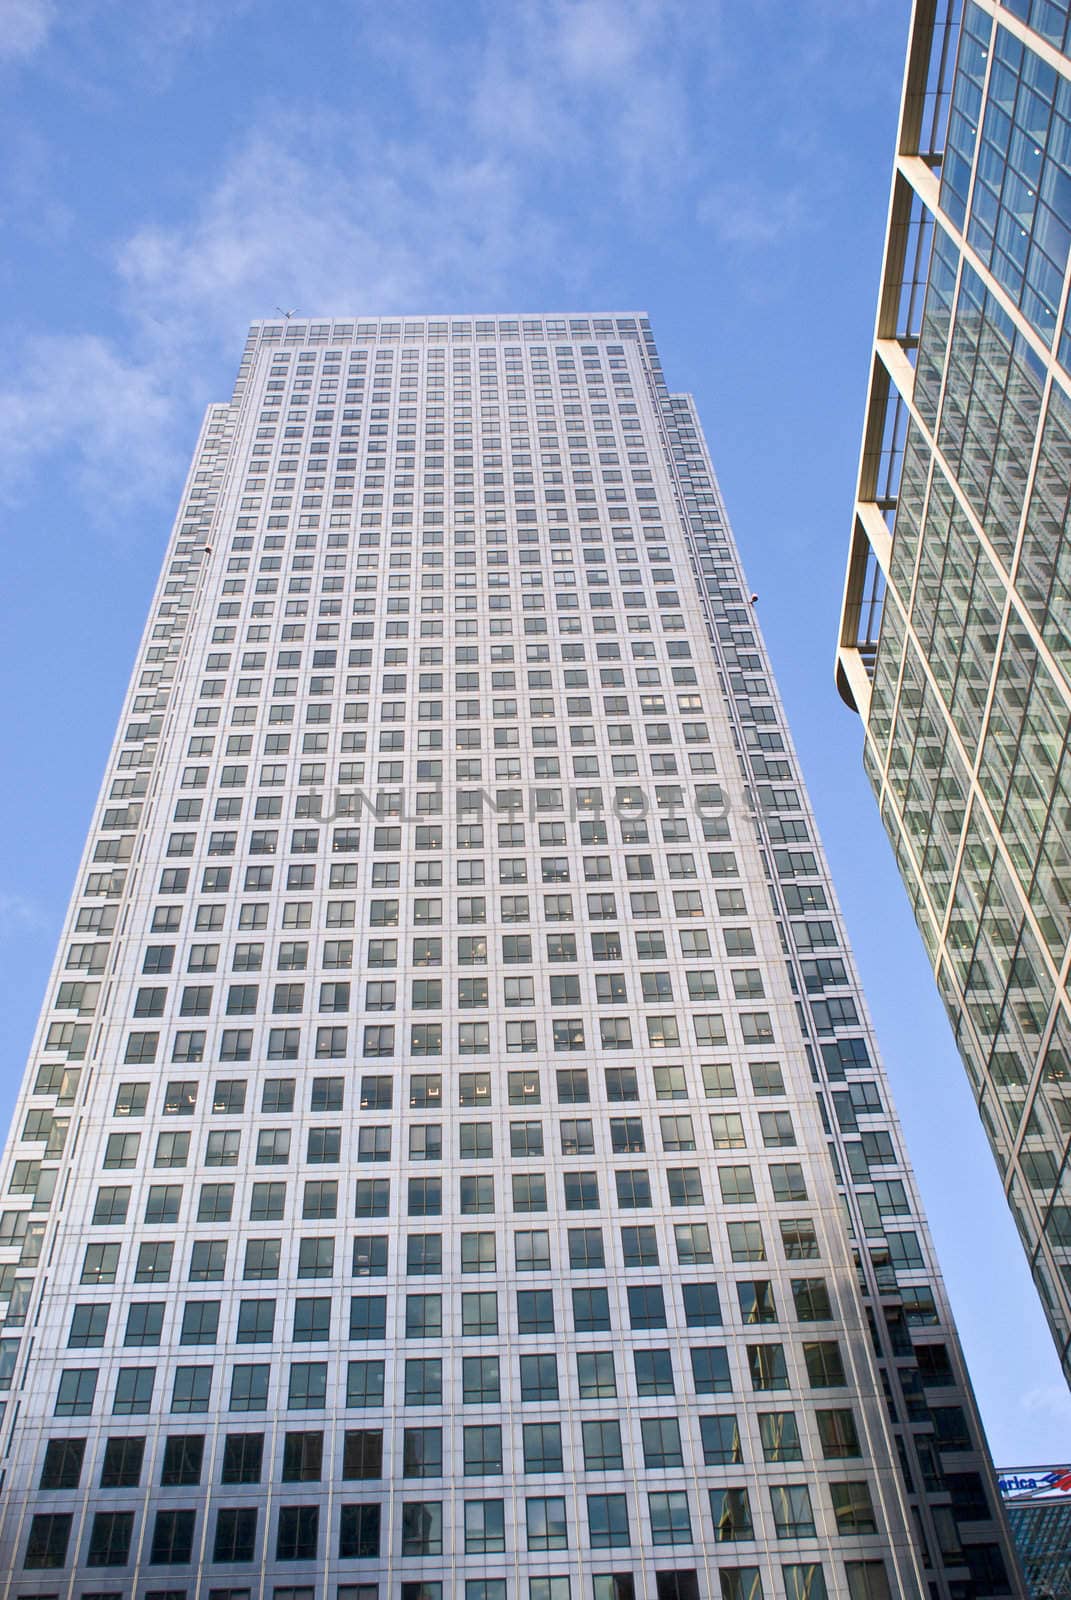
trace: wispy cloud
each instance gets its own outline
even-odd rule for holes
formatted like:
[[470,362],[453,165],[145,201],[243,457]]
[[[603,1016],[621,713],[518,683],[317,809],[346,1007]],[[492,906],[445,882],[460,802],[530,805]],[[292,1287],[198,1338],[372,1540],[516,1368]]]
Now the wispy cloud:
[[1037,1416],[1054,1425],[1062,1425],[1065,1432],[1071,1427],[1071,1395],[1065,1387],[1057,1385],[1048,1385],[1025,1391],[1021,1397],[1021,1404],[1024,1412],[1032,1416]]
[[42,905],[21,894],[0,890],[0,942],[43,931],[51,926],[51,919]]
[[385,309],[500,292],[522,252],[529,259],[550,243],[546,230],[525,226],[514,168],[491,154],[443,155],[428,143],[382,144],[364,121],[294,116],[260,126],[230,158],[215,185],[181,224],[140,227],[118,250],[118,268],[136,317],[155,325],[159,339],[199,332],[231,341],[251,315],[270,315],[282,301],[306,311]]
[[698,209],[699,220],[710,228],[725,243],[745,249],[768,250],[800,232],[807,224],[806,194],[802,184],[784,188],[774,188],[758,180],[751,184],[738,180],[715,185],[703,198]]
[[120,506],[142,498],[175,472],[174,422],[179,414],[176,392],[169,389],[159,365],[130,361],[113,343],[90,334],[70,337],[44,336],[29,339],[8,361],[13,380],[0,391],[0,479],[8,499],[17,499],[29,473],[44,460],[63,457],[84,494],[90,514],[103,518]]
[[0,60],[14,61],[29,58],[45,45],[56,17],[56,7],[53,0],[0,0]]
[[187,52],[201,50],[210,44],[220,32],[253,10],[255,0],[139,0],[131,12],[123,5],[123,25],[129,29],[132,47],[143,67],[157,86],[168,84],[179,68],[182,58]]
[[[399,0],[388,10],[358,4],[338,12],[338,72],[354,71],[372,95],[327,96],[318,110],[287,101],[254,107],[240,134],[222,142],[209,175],[143,209],[105,251],[115,312],[110,339],[88,334],[29,340],[0,399],[0,459],[15,487],[37,460],[67,456],[94,509],[173,486],[178,436],[204,400],[206,375],[227,368],[250,320],[284,303],[308,314],[515,305],[519,283],[563,285],[575,304],[612,270],[623,240],[688,226],[741,259],[774,261],[809,223],[801,172],[814,96],[791,109],[792,134],[774,188],[751,149],[751,124],[732,73],[745,43],[740,18],[720,0],[553,0],[472,0],[466,28],[437,0]],[[135,16],[116,0],[85,0],[64,22],[64,36],[83,40],[85,71],[99,75],[112,32],[125,21],[127,54],[152,78],[222,33],[254,0],[143,0]],[[783,9],[758,0],[753,29],[832,38],[846,8],[864,11],[870,0],[805,0],[806,18],[786,24]],[[47,38],[54,0],[0,0],[10,51],[36,49]],[[772,131],[781,126],[771,110],[791,100],[778,76],[791,69],[775,52],[755,91]],[[71,214],[23,181],[10,202],[60,230]],[[19,163],[31,177],[48,166],[42,150],[27,144]]]

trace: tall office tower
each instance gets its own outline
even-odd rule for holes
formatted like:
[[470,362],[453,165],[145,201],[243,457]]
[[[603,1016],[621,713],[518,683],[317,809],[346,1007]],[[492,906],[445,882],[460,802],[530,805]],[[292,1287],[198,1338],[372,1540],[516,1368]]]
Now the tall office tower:
[[645,319],[612,317],[263,323],[253,326],[232,402],[208,410],[82,864],[2,1174],[6,1376],[0,1554],[4,1596],[153,1600],[860,1600],[1012,1594],[1018,1582],[954,1331],[787,735],[691,401],[667,393]]
[[1071,219],[1071,10],[1065,0],[928,0],[916,4],[911,33],[838,663],[839,689],[866,723],[865,760],[1066,1374],[1071,1381],[1071,1023],[1066,975],[1071,933],[1071,639],[1068,604],[1071,558],[1067,514],[1071,480],[1071,327],[1066,278]]

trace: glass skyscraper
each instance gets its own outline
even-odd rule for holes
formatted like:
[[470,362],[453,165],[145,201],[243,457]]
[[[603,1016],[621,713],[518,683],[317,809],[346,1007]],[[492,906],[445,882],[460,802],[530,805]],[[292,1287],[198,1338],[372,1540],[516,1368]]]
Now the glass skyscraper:
[[1071,677],[1069,496],[1071,492],[1071,328],[1066,273],[1071,227],[1071,10],[1065,0],[943,0],[914,8],[838,663],[840,691],[866,723],[865,761],[1063,1364],[1071,1378],[1071,1029],[1067,984],[1071,912]]
[[1005,1469],[998,1472],[998,1486],[1022,1568],[1028,1600],[1066,1600],[1071,1594],[1071,1471],[1065,1466]]
[[2,1170],[0,1588],[20,1600],[793,1600],[959,1599],[1021,1592],[961,1354],[805,793],[692,402],[667,391],[644,317],[264,321],[252,326],[232,400],[207,411],[79,872]]

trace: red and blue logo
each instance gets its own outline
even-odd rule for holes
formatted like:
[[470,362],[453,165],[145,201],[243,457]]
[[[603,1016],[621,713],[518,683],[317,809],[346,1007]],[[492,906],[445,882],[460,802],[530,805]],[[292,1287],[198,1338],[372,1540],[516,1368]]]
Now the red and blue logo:
[[1024,1469],[999,1473],[998,1486],[1002,1497],[1008,1500],[1038,1498],[1067,1494],[1071,1496],[1071,1467],[1064,1466],[1056,1468]]

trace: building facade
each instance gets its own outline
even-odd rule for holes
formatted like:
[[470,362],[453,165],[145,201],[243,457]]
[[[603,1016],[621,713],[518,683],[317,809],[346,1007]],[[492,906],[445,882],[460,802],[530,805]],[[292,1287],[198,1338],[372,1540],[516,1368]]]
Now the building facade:
[[983,1596],[1021,1592],[961,1354],[807,801],[692,401],[668,392],[646,318],[629,316],[255,323],[231,401],[208,409],[85,850],[3,1167],[0,1589],[18,1600],[725,1600]]
[[1071,1467],[1051,1467],[1002,1469],[998,1474],[998,1485],[1023,1571],[1027,1592],[1032,1600],[1071,1600]]
[[1071,655],[1068,631],[1068,499],[1071,492],[1071,342],[1066,273],[1071,222],[1071,68],[1068,6],[1047,0],[924,0],[913,16],[838,664],[838,685],[866,723],[865,760],[1065,1371],[1071,1377],[1071,1028],[1066,981],[1071,925],[1071,867],[1067,844],[1071,805]]

